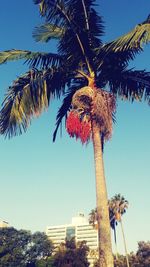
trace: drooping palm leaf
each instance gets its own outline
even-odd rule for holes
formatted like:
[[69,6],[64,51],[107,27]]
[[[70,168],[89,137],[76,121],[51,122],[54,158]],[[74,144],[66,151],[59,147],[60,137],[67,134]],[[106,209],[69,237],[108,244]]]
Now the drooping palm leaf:
[[57,54],[53,53],[38,53],[38,52],[32,57],[27,59],[27,60],[24,62],[28,64],[30,68],[36,68],[38,67],[42,69],[46,69],[52,66],[53,67],[58,67],[62,65],[64,60],[63,57]]
[[55,25],[53,25],[48,23],[46,24],[45,24],[35,28],[34,32],[33,30],[33,35],[34,39],[38,42],[40,41],[43,42],[47,42],[52,39],[58,39],[64,35],[65,29],[57,26]]
[[104,50],[107,52],[112,51],[116,52],[121,51],[128,51],[137,52],[143,48],[143,45],[148,43],[149,41],[150,43],[150,20],[148,15],[147,21],[146,19],[143,23],[137,25],[133,30],[128,33],[109,43],[104,46],[103,49]]
[[114,76],[111,76],[111,78],[109,80],[110,91],[117,95],[123,99],[126,99],[130,101],[135,101],[133,100],[141,101],[143,100],[149,103],[150,105],[150,72],[143,71],[139,71],[127,70],[128,71],[120,72],[116,72]]
[[1,52],[0,53],[0,64],[6,63],[6,62],[15,60],[24,59],[30,58],[32,53],[31,51],[21,50],[11,49],[13,50],[8,50]]
[[29,64],[32,68],[40,66],[42,68],[46,68],[52,66],[50,65],[58,66],[60,62],[61,62],[63,58],[61,56],[54,53],[38,52],[33,52],[24,50],[20,50],[12,49],[14,50],[9,50],[1,52],[0,53],[0,64],[7,63],[8,61],[12,61],[16,60],[25,59],[25,62]]
[[72,98],[75,92],[79,89],[85,85],[85,82],[81,81],[77,81],[74,85],[70,86],[69,89],[66,94],[63,100],[63,103],[61,107],[59,108],[56,119],[56,126],[55,130],[53,134],[53,142],[55,142],[58,129],[61,124],[64,117],[67,117],[67,113],[71,107]]
[[63,71],[59,69],[52,69],[52,68],[44,71],[32,70],[17,79],[9,89],[5,99],[3,105],[0,115],[0,133],[10,137],[22,133],[22,131],[26,131],[31,121],[32,117],[39,116],[43,110],[47,109],[51,97],[59,97],[64,92],[66,83],[65,80],[65,75]]
[[[99,77],[99,81],[101,78],[101,81],[105,81],[105,76],[109,75],[110,77],[111,73],[113,77],[113,73],[118,70],[121,71],[125,70],[128,65],[130,60],[133,60],[135,57],[136,53],[129,51],[122,51],[114,52],[112,51],[108,53],[105,51],[103,51],[103,47],[102,47],[97,54],[96,58],[95,59],[95,64],[97,67],[97,77]],[[100,77],[99,75],[100,73]]]
[[[40,67],[42,71],[41,77],[44,75],[44,81],[46,81],[48,90],[54,95],[58,97],[65,91],[65,85],[73,79],[77,78],[76,74],[82,71],[85,75],[92,73],[89,71],[94,70],[96,78],[95,81],[99,88],[103,88],[106,84],[110,85],[110,91],[116,95],[130,99],[128,100],[141,99],[146,99],[149,103],[149,81],[150,83],[149,73],[141,72],[126,71],[129,59],[133,59],[136,53],[142,50],[141,45],[149,41],[149,19],[139,25],[132,31],[128,34],[110,43],[103,46],[99,38],[103,33],[103,23],[101,18],[94,9],[95,0],[34,0],[35,4],[39,4],[41,14],[46,20],[46,24],[36,29],[34,35],[37,40],[47,41],[52,37],[59,37],[58,54],[50,53],[42,53],[19,50],[9,50],[0,53],[0,62],[1,64],[10,60],[23,59],[33,68]],[[24,95],[32,88],[30,81],[20,86],[22,80],[18,79],[19,81],[12,86],[6,98],[4,106],[2,110],[2,115],[7,105],[6,102],[13,105],[18,109],[17,102],[17,97],[21,102],[19,92],[25,92]],[[69,94],[64,101],[63,105],[60,109],[57,117],[56,132],[66,111],[64,111],[65,103],[68,109],[69,98]],[[48,98],[51,96],[47,94]],[[44,88],[42,84],[41,88]],[[13,99],[14,103],[11,102]],[[43,69],[45,69],[44,74]]]
[[97,70],[98,72],[104,69],[106,70],[108,64],[109,69],[113,70],[114,66],[124,67],[128,65],[129,61],[134,59],[136,55],[142,51],[143,49],[142,50],[143,45],[149,42],[150,40],[150,20],[148,15],[148,18],[142,23],[137,25],[133,30],[117,39],[98,48],[96,48],[96,62]]
[[64,98],[62,106],[59,108],[56,119],[56,126],[55,130],[53,134],[53,142],[55,142],[57,133],[58,131],[58,129],[62,122],[62,119],[67,116],[67,112],[68,112],[71,106],[71,102],[73,94],[73,92],[69,92],[71,93],[67,93],[65,98]]

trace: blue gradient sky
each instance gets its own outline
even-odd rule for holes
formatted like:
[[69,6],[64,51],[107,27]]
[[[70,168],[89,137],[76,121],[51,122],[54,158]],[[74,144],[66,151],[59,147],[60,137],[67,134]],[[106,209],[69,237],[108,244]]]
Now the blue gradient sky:
[[[60,102],[53,102],[48,112],[44,113],[39,119],[35,119],[26,134],[7,140],[0,136],[0,218],[6,220],[12,225],[17,228],[29,229],[33,231],[38,230],[43,231],[47,225],[69,223],[71,219],[77,212],[82,211],[87,215],[95,205],[95,184],[93,154],[92,144],[82,148],[80,142],[70,139],[64,130],[62,139],[58,134],[57,142],[52,144],[52,135],[55,123],[55,116]],[[149,193],[150,183],[150,110],[147,104],[138,103],[132,104],[118,101],[117,122],[115,126],[112,140],[106,144],[104,153],[105,167],[109,197],[112,197],[115,193],[119,193],[123,194],[130,204],[127,212],[124,218],[124,224],[129,251],[135,250],[137,246],[137,241],[150,239],[150,197]],[[38,51],[55,51],[54,43],[43,44],[37,43],[32,39],[32,32],[35,26],[39,25],[41,21],[37,8],[30,0],[22,1],[17,0],[11,1],[6,1],[0,2],[0,33],[1,39],[0,46],[0,50],[5,50],[14,48]],[[150,12],[150,2],[146,0],[134,0],[130,1],[110,0],[105,1],[103,0],[97,8],[101,13],[106,24],[106,35],[103,40],[107,41],[111,40],[133,28],[136,24],[144,21]],[[0,66],[0,102],[2,102],[6,89],[19,74],[23,74],[27,68],[20,62],[11,62],[11,63]],[[138,69],[145,69],[150,71],[150,46],[148,45],[143,53],[139,55],[131,66],[134,66]],[[119,250],[122,251],[122,239],[119,237]]]

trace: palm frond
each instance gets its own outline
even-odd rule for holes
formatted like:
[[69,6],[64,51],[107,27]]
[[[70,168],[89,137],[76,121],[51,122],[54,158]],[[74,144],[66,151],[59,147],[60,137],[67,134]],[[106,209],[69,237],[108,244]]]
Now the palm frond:
[[33,56],[29,58],[24,62],[28,64],[30,68],[35,68],[39,67],[41,69],[46,69],[50,67],[58,67],[62,65],[64,60],[63,58],[64,57],[54,53],[44,53],[36,52],[32,55]]
[[115,75],[113,78],[113,75],[109,81],[110,91],[117,95],[123,99],[126,99],[133,102],[135,100],[140,101],[144,101],[148,102],[149,105],[150,103],[150,72],[142,71],[137,71],[129,70],[122,72]]
[[149,16],[143,23],[139,24],[132,30],[128,33],[109,43],[104,46],[103,45],[103,50],[105,50],[106,52],[115,51],[113,52],[124,51],[130,51],[134,53],[138,52],[141,50],[142,50],[144,44],[148,44],[146,43],[150,42],[150,23]]
[[136,26],[133,30],[119,38],[96,49],[96,54],[95,63],[97,67],[97,71],[100,72],[104,70],[107,72],[107,70],[113,69],[119,66],[124,68],[128,65],[129,61],[134,59],[136,55],[142,51],[143,49],[142,50],[143,45],[149,42],[150,40],[150,20],[148,16],[147,20],[140,24]]
[[97,67],[97,76],[99,76],[99,73],[102,79],[101,81],[105,79],[105,78],[118,70],[122,71],[125,70],[128,65],[130,60],[134,60],[136,53],[130,50],[131,51],[124,51],[112,52],[114,51],[109,52],[109,53],[103,50],[103,46],[97,53],[95,60],[95,64]]
[[71,92],[67,94],[63,101],[63,103],[59,110],[58,111],[56,119],[56,126],[55,130],[53,134],[53,142],[55,142],[58,129],[62,122],[62,119],[67,116],[67,110],[68,112],[71,106],[71,102],[73,94],[73,92]]
[[45,24],[35,28],[34,32],[33,30],[33,35],[34,39],[38,42],[40,41],[43,42],[47,42],[52,39],[58,39],[64,35],[65,29],[61,27],[58,27],[58,26],[47,23],[48,24]]
[[61,62],[63,58],[59,55],[54,53],[38,52],[33,52],[24,50],[20,50],[12,49],[13,50],[9,50],[1,52],[0,53],[0,64],[7,63],[8,61],[12,61],[16,60],[25,59],[25,62],[29,64],[31,68],[37,67],[40,66],[40,68],[46,68],[52,66],[50,65],[58,66],[60,62]]
[[68,118],[67,117],[67,112],[70,110],[71,106],[72,98],[75,92],[79,89],[85,85],[83,81],[78,81],[80,82],[75,82],[77,83],[69,87],[69,89],[66,94],[63,100],[63,104],[62,105],[58,111],[56,119],[56,126],[55,130],[53,134],[53,142],[55,142],[58,129],[60,126],[64,117]]
[[111,198],[110,202],[110,206],[112,211],[115,215],[115,213],[120,213],[121,215],[121,216],[125,213],[127,208],[128,208],[129,204],[129,202],[120,194],[116,194],[115,196]]
[[[88,65],[87,62],[91,65],[93,70],[96,70],[93,59],[96,55],[94,49],[102,45],[101,40],[97,37],[103,36],[103,22],[100,16],[98,16],[96,11],[92,6],[95,1],[87,0],[74,0],[76,1],[69,0],[67,2],[67,6],[69,21],[66,32],[60,42],[59,48],[59,52],[63,54],[67,53],[69,60],[70,58],[71,65],[74,64],[74,59],[76,64],[81,61]],[[71,46],[73,42],[74,46]],[[77,59],[79,59],[77,63]]]
[[65,33],[62,37],[60,41],[59,49],[59,53],[65,55],[70,61],[70,65],[75,64],[77,65],[81,61],[86,63],[86,65],[91,65],[93,69],[95,69],[93,59],[95,55],[95,49],[101,45],[101,41],[98,37],[103,34],[103,25],[102,18],[98,15],[96,11],[93,7],[95,0],[73,0],[75,1],[70,0],[62,1],[40,0],[42,1],[35,1],[36,4],[40,4],[42,7],[42,12],[41,10],[42,15],[46,17],[46,18],[49,23],[62,28],[65,28]]
[[[104,33],[104,27],[102,18],[99,16],[94,8],[94,3],[97,1],[93,0],[68,0],[66,5],[69,13],[71,22],[73,23],[75,28],[78,33],[81,31],[83,32],[81,33],[91,34],[91,36],[98,37],[102,36]],[[80,17],[79,15],[80,13]]]
[[11,137],[20,134],[24,131],[26,131],[30,123],[32,118],[40,115],[44,110],[48,108],[51,97],[60,97],[62,93],[64,93],[66,83],[65,76],[63,71],[59,69],[52,69],[52,68],[44,71],[32,70],[28,72],[24,75],[20,77],[14,82],[12,86],[10,86],[7,94],[3,103],[3,106],[0,112],[0,134],[4,134],[6,136]]
[[64,1],[60,0],[61,1],[55,0],[40,0],[38,1],[34,0],[34,3],[39,5],[40,14],[44,17],[45,17],[47,22],[54,25],[61,26],[63,24],[64,26],[65,8]]
[[5,62],[16,60],[30,58],[32,53],[31,51],[21,50],[11,49],[13,50],[8,50],[0,52],[0,64],[7,63]]

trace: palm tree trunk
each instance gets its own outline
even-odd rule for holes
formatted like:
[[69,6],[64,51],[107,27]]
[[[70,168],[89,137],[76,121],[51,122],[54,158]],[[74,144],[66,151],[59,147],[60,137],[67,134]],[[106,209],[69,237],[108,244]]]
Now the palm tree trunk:
[[92,120],[92,133],[93,143],[94,153],[95,165],[96,187],[96,200],[97,204],[98,226],[99,248],[99,267],[114,267],[113,260],[112,252],[111,239],[110,223],[109,219],[108,202],[107,193],[105,180],[104,171],[103,159],[102,150],[102,146],[100,136],[99,129],[95,121],[96,120]]
[[120,217],[120,221],[122,233],[124,245],[125,250],[126,258],[127,267],[130,267],[129,264],[128,254],[127,249],[125,237],[125,234],[124,233],[122,220]]
[[116,229],[116,225],[114,228],[114,238],[115,244],[116,256],[116,260],[118,260],[118,255],[117,242]]

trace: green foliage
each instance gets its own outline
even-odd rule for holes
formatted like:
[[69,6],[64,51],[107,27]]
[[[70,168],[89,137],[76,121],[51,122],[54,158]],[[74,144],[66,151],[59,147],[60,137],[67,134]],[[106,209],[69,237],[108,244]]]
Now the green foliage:
[[[150,265],[150,241],[146,242],[142,241],[138,243],[138,247],[137,256],[140,263],[140,267],[149,267]],[[137,267],[139,266],[134,266]]]
[[[121,217],[126,211],[126,210],[128,207],[128,202],[121,194],[117,194],[109,200],[108,201],[109,211],[110,225],[112,229],[114,229]],[[94,226],[97,222],[97,209],[95,208],[94,210],[93,208],[89,214],[89,223],[93,225]]]
[[22,230],[17,230],[13,228],[1,228],[0,231],[0,267],[29,267],[36,266],[36,262],[42,258],[46,259],[51,256],[52,250],[53,248],[51,242],[50,242],[45,234],[39,232],[32,234],[28,231]]
[[[74,239],[68,240],[64,243],[61,244],[59,248],[54,250],[52,244],[44,233],[38,232],[33,234],[29,231],[21,230],[17,230],[13,228],[0,228],[0,267],[64,267],[88,267],[87,255],[89,250],[84,241],[76,244]],[[138,243],[138,249],[135,255],[133,252],[128,255],[129,261],[131,267],[150,267],[150,241],[146,242],[142,241]],[[118,255],[118,259],[114,258],[114,267],[126,267],[126,258],[122,255]],[[96,261],[94,267],[100,266]]]
[[71,98],[74,92],[88,84],[88,77],[94,77],[94,83],[97,89],[101,88],[108,91],[113,94],[115,98],[118,97],[132,101],[136,100],[140,101],[144,100],[150,103],[150,73],[145,71],[137,70],[135,71],[128,69],[129,62],[134,59],[135,55],[142,51],[142,46],[150,41],[150,22],[149,17],[142,23],[137,25],[133,30],[113,41],[103,45],[101,38],[104,33],[104,28],[102,16],[96,12],[95,4],[96,0],[54,0],[34,0],[34,3],[39,6],[39,11],[45,21],[43,25],[36,28],[33,33],[33,37],[38,41],[47,42],[57,38],[56,47],[56,53],[33,52],[24,50],[9,50],[0,52],[0,64],[4,63],[11,60],[24,60],[29,66],[30,71],[16,80],[9,88],[0,113],[0,133],[10,137],[27,130],[32,118],[38,115],[48,107],[50,99],[59,98],[64,94],[64,101],[57,114],[56,130],[53,139],[55,140],[57,131],[63,119],[67,117],[67,114],[71,107]]
[[150,40],[150,22],[148,18],[144,23],[138,24],[133,30],[126,34],[122,36],[108,44],[107,44],[102,48],[105,49],[107,50],[105,51],[112,51],[112,50],[116,52],[121,51],[127,51],[129,50],[135,53],[135,52],[139,52],[140,49],[142,49],[143,44],[147,44]]
[[54,53],[38,52],[33,52],[24,50],[20,50],[12,49],[13,50],[8,50],[1,52],[0,53],[0,64],[7,63],[7,62],[21,59],[25,59],[26,60],[25,62],[32,68],[36,68],[34,67],[40,66],[40,68],[51,67],[49,66],[53,65],[57,66],[62,59],[62,57]]
[[0,265],[1,267],[5,266],[10,267],[18,267],[16,266],[24,267],[25,265],[25,257],[24,253],[26,253],[28,245],[31,241],[31,233],[23,230],[17,231],[16,229],[12,228],[1,228],[0,231]]
[[[26,74],[18,78],[9,89],[4,101],[0,116],[0,125],[1,133],[10,136],[20,134],[27,129],[30,123],[31,118],[39,116],[43,110],[47,109],[49,105],[49,102],[52,97],[59,96],[60,92],[63,92],[64,83],[65,83],[66,76],[63,69],[49,68],[46,70],[39,71],[35,69],[26,73]],[[51,88],[51,82],[54,85]]]
[[37,261],[36,263],[36,267],[53,267],[53,257],[49,257],[46,259],[42,259]]
[[[149,267],[150,265],[150,241],[146,242],[142,242],[144,241],[138,243],[138,249],[136,253],[131,252],[133,253],[128,254],[129,262],[130,267]],[[114,267],[126,267],[127,265],[126,261],[126,257],[123,255],[118,255],[118,260],[114,255]],[[99,267],[98,262],[95,262],[95,263],[94,267]]]
[[[137,254],[131,253],[128,255],[129,259],[129,263],[131,267],[149,267],[150,265],[150,241],[146,242],[142,241],[138,243],[138,249],[136,253]],[[118,260],[115,259],[114,263],[114,267],[126,267],[126,260],[125,256],[121,255],[119,255]]]
[[33,33],[33,36],[36,41],[47,42],[53,38],[54,39],[60,38],[64,35],[65,29],[62,28],[51,24],[45,24],[43,25],[42,25],[38,27],[36,27]]
[[30,244],[30,248],[27,250],[26,255],[28,263],[28,266],[31,266],[35,264],[37,260],[42,259],[46,259],[51,256],[53,249],[52,243],[49,241],[47,236],[46,235],[46,234],[39,232],[37,232],[32,235],[32,243]]
[[84,241],[81,242],[76,245],[74,239],[69,240],[71,241],[67,241],[59,247],[59,249],[56,253],[53,258],[53,267],[88,267],[89,265],[89,264],[87,260],[87,254],[89,250]]

